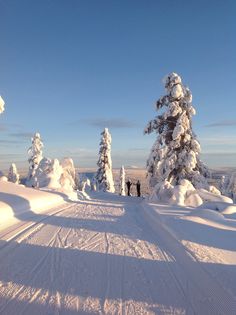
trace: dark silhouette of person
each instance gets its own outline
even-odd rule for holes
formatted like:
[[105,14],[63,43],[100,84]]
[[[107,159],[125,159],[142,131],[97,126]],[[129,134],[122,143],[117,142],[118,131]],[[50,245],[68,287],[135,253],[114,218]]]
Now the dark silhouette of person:
[[129,178],[127,182],[126,181],[127,189],[127,195],[130,196],[130,189],[132,185],[132,183]]
[[136,184],[137,192],[137,196],[140,197],[141,195],[141,185],[139,179]]

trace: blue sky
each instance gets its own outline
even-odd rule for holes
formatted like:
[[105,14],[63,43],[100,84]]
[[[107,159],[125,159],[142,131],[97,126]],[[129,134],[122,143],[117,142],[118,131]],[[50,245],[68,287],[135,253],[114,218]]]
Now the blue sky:
[[155,101],[165,93],[162,80],[165,75],[174,71],[181,75],[184,83],[189,86],[193,94],[193,103],[198,113],[194,118],[193,127],[202,145],[202,158],[210,166],[236,166],[236,105],[235,100],[236,66],[235,20],[236,4],[234,0],[211,0],[207,1],[175,0],[83,0],[40,0],[0,0],[1,17],[0,22],[0,92],[6,103],[6,109],[0,118],[0,169],[4,169],[11,162],[16,162],[20,167],[27,166],[27,149],[30,145],[30,135],[37,131],[41,133],[45,145],[44,156],[53,157],[73,156],[78,167],[95,167],[97,158],[100,133],[104,127],[109,127],[113,137],[112,154],[114,167],[118,167],[122,164],[144,166],[156,135],[143,136],[143,129],[148,121],[156,115],[154,108]]

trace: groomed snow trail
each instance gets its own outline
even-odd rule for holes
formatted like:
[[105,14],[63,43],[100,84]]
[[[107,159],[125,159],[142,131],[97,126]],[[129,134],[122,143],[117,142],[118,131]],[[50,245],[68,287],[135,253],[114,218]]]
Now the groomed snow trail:
[[160,222],[156,225],[158,229],[152,230],[145,216],[141,202],[138,198],[130,198],[105,194],[94,200],[68,204],[52,214],[44,215],[33,214],[13,233],[2,235],[0,248],[0,314],[12,315],[39,314],[166,314],[197,314],[201,315],[210,314],[214,315],[221,314],[228,315],[236,314],[234,300],[224,288],[187,252],[183,246]]

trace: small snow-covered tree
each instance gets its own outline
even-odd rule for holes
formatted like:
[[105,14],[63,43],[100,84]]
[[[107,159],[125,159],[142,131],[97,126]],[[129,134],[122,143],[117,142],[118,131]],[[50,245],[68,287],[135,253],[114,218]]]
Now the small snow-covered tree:
[[227,177],[226,179],[225,175],[222,175],[219,182],[219,189],[221,192],[223,194],[227,193],[227,187],[229,183],[229,178]]
[[98,169],[95,177],[97,182],[98,189],[101,190],[111,192],[113,193],[115,191],[114,186],[112,171],[111,149],[111,143],[112,139],[110,134],[107,127],[106,127],[102,133],[101,132],[102,138],[100,142],[99,159],[97,163]]
[[76,188],[76,174],[73,160],[70,158],[64,158],[61,163],[62,169],[62,173],[60,181],[62,187],[66,189],[67,190],[72,190]]
[[119,187],[119,191],[120,195],[125,196],[125,170],[123,164],[121,168],[120,169]]
[[[183,203],[183,196],[187,196],[188,192],[200,188],[206,189],[212,192],[219,192],[207,183],[208,171],[204,164],[200,161],[200,145],[192,128],[192,116],[196,113],[192,103],[192,94],[188,87],[184,86],[180,76],[175,73],[171,73],[166,77],[165,86],[167,94],[159,99],[156,104],[156,108],[159,113],[159,115],[149,122],[144,132],[148,134],[154,131],[157,133],[157,138],[151,150],[147,163],[147,168],[150,190],[155,192],[158,196],[161,190],[163,194],[169,191],[170,197],[173,192],[173,188],[177,186],[184,186],[184,188],[178,187],[176,195],[182,194],[181,202],[175,201],[180,204]],[[196,202],[200,202],[200,198]]]
[[31,146],[28,150],[29,158],[28,160],[29,164],[29,170],[27,180],[26,182],[27,186],[34,186],[35,182],[34,177],[37,169],[43,157],[42,155],[42,151],[43,145],[40,134],[39,133],[35,133],[31,140],[32,141],[32,145]]
[[58,159],[55,159],[43,158],[40,162],[35,172],[34,181],[34,187],[36,187],[40,188],[44,187],[52,189],[57,189],[61,188],[60,180],[63,172],[62,167],[60,164]]
[[12,163],[9,169],[8,176],[8,181],[14,183],[19,184],[19,181],[20,177],[18,173],[16,165],[13,163]]
[[6,109],[4,107],[5,103],[1,96],[0,97],[0,114]]
[[236,201],[236,172],[233,172],[230,177],[229,176],[228,180],[225,180],[224,183],[224,192],[235,201],[234,202]]

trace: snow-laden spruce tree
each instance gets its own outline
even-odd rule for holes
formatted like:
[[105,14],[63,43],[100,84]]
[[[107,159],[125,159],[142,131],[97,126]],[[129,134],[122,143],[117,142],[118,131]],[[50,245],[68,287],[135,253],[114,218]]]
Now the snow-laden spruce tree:
[[154,198],[161,200],[184,205],[198,205],[202,203],[203,194],[196,193],[196,189],[203,189],[219,195],[219,191],[214,186],[209,186],[207,181],[208,171],[200,159],[200,145],[192,128],[192,116],[196,113],[192,103],[192,94],[188,87],[184,86],[180,76],[175,73],[170,73],[165,80],[165,86],[167,94],[159,99],[156,104],[156,108],[159,113],[157,117],[149,122],[144,132],[148,134],[154,131],[157,133],[157,138],[152,148],[147,163],[147,169],[150,189]]
[[34,187],[35,185],[35,174],[38,167],[43,157],[42,154],[43,143],[41,139],[41,137],[39,133],[35,133],[31,140],[32,141],[32,145],[31,146],[28,150],[29,158],[28,160],[29,164],[29,169],[27,178],[26,185],[30,187]]
[[16,165],[13,163],[12,163],[9,169],[8,176],[8,181],[14,183],[19,184],[20,177],[18,173]]
[[123,164],[122,167],[120,169],[119,187],[119,191],[120,195],[124,196],[126,195],[125,192],[125,170]]
[[110,134],[108,130],[108,128],[105,128],[103,132],[101,133],[102,137],[100,142],[99,159],[97,163],[98,169],[95,176],[97,183],[97,187],[99,190],[111,192],[115,192],[113,179],[112,170],[111,149],[111,143],[112,139]]
[[6,109],[4,107],[5,103],[1,96],[0,97],[0,114]]

